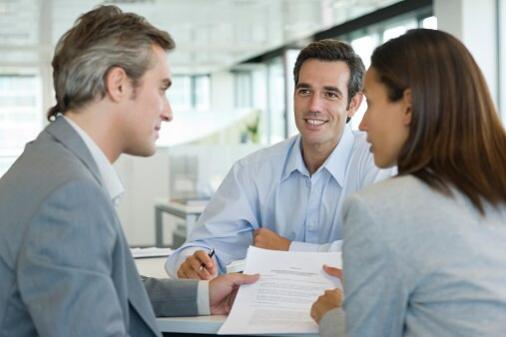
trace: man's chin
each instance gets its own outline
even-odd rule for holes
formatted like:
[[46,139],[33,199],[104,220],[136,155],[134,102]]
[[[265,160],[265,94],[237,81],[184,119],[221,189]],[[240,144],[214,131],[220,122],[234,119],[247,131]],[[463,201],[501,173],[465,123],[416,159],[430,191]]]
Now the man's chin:
[[153,147],[139,148],[135,149],[131,149],[124,151],[124,153],[130,155],[140,157],[149,157],[155,154],[156,153],[156,149],[155,146],[151,146]]

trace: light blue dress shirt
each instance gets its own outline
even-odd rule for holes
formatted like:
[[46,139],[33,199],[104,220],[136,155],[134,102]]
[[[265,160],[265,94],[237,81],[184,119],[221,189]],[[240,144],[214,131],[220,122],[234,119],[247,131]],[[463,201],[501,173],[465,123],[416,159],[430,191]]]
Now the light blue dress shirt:
[[168,274],[175,277],[180,264],[190,255],[197,250],[214,250],[220,273],[225,272],[225,267],[231,262],[245,257],[248,246],[252,243],[254,230],[261,228],[267,228],[292,241],[290,250],[304,251],[320,251],[339,250],[341,245],[342,227],[340,216],[341,205],[346,196],[377,180],[390,175],[390,171],[381,171],[375,166],[363,133],[352,131],[347,125],[339,143],[324,163],[313,175],[309,174],[302,157],[300,147],[300,136],[296,136],[283,142],[259,151],[240,160],[233,166],[200,218],[196,226],[189,236],[187,242],[170,256],[166,264]]

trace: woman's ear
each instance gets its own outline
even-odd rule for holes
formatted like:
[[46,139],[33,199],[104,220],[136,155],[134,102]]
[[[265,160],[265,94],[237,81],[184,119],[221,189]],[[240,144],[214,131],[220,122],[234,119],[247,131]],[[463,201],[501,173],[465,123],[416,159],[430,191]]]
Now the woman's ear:
[[412,92],[410,88],[404,90],[403,97],[403,103],[405,108],[405,112],[404,116],[403,121],[406,126],[410,125],[412,117]]

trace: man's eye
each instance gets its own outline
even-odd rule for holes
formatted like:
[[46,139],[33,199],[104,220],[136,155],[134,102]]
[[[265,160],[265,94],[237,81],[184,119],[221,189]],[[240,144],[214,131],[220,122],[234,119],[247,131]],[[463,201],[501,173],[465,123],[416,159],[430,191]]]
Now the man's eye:
[[304,96],[309,94],[311,92],[307,89],[299,89],[298,92],[299,95],[303,95]]
[[327,97],[332,98],[337,98],[339,97],[337,93],[333,92],[327,92],[326,95]]

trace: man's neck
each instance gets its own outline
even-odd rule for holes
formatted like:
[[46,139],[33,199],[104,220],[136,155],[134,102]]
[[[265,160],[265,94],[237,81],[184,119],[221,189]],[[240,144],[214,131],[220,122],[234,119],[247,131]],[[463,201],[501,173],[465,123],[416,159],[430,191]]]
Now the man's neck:
[[117,138],[114,134],[113,135],[115,128],[112,122],[107,119],[107,112],[87,109],[89,111],[78,111],[70,110],[65,113],[65,117],[70,119],[82,129],[97,145],[102,151],[110,162],[114,163],[122,152],[119,147],[113,140]]
[[330,155],[334,149],[337,145],[337,143],[333,144],[314,144],[316,145],[305,144],[303,140],[301,142],[301,149],[302,157],[306,166],[311,176],[320,168]]

